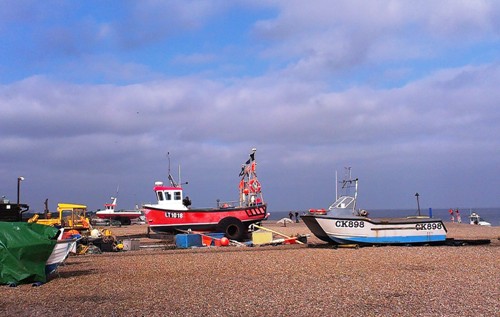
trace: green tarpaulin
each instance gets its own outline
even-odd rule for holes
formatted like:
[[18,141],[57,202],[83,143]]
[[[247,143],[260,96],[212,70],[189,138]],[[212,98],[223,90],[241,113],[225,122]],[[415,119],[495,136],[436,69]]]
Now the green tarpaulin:
[[56,243],[55,238],[59,230],[49,226],[34,223],[14,222],[0,222],[0,284],[16,284],[38,282],[46,282],[45,265]]

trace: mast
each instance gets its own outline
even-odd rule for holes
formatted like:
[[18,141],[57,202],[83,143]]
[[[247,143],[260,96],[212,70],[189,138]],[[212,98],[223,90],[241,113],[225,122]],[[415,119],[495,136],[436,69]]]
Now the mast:
[[170,176],[170,154],[171,153],[167,152],[168,164],[168,176]]
[[182,183],[181,180],[181,166],[179,163],[178,170],[178,177],[179,185],[180,187]]
[[263,199],[261,190],[261,186],[258,180],[256,172],[256,165],[255,158],[256,148],[253,148],[249,155],[249,159],[242,165],[241,170],[239,175],[241,178],[238,186],[239,190],[239,194],[240,206],[247,205],[245,206],[263,204]]
[[[172,187],[177,187],[181,186],[177,184],[173,178],[171,174],[170,163],[170,154],[171,153],[167,152],[168,164],[168,178]],[[179,167],[179,180],[180,178],[180,165]]]
[[357,179],[353,180],[355,183],[355,187],[354,200],[353,211],[355,211],[357,206],[357,202],[358,186],[358,179],[356,178]]
[[338,181],[337,170],[335,170],[335,192],[336,194],[335,198],[335,202],[338,198]]

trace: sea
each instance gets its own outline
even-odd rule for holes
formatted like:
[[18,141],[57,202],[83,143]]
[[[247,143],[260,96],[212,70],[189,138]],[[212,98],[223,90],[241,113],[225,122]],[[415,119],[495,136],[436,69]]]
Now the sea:
[[[469,216],[472,212],[476,212],[482,218],[493,226],[500,226],[500,207],[496,208],[469,208],[459,209],[460,214],[462,219],[462,223],[469,223]],[[369,213],[369,217],[375,218],[380,217],[386,218],[387,217],[403,217],[419,215],[418,210],[410,209],[373,209],[375,210],[366,209]],[[420,215],[424,216],[428,216],[441,219],[445,222],[451,222],[451,218],[448,209],[440,209],[429,208],[420,210]],[[270,210],[270,220],[278,220],[287,217],[288,219],[290,210],[288,211],[274,211]],[[299,212],[300,216],[306,211],[298,210],[292,210],[292,213]]]

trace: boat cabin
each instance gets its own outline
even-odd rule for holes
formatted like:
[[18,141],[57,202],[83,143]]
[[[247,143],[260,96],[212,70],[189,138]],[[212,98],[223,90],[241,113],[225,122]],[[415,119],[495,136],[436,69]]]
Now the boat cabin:
[[164,186],[163,182],[155,182],[154,190],[156,195],[158,205],[160,205],[164,208],[178,210],[185,210],[189,209],[183,204],[183,191],[181,187]]
[[335,216],[367,216],[367,213],[361,214],[356,210],[357,200],[358,182],[358,178],[354,179],[351,176],[351,170],[349,166],[346,171],[345,179],[338,183],[342,184],[341,188],[341,192],[340,196],[336,188],[336,200],[330,205],[328,209],[331,214]]
[[14,202],[9,201],[4,195],[0,200],[0,221],[14,222],[18,222],[22,221],[22,214],[30,209],[27,204],[18,204]]
[[104,204],[105,210],[109,212],[114,212],[116,205],[116,199],[115,197],[111,197],[112,201],[112,203],[108,204]]

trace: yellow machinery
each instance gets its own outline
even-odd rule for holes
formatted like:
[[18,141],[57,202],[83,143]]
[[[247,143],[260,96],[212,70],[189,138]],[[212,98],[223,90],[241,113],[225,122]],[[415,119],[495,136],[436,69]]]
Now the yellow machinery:
[[59,203],[57,209],[57,213],[47,213],[45,219],[33,219],[32,221],[40,224],[54,226],[60,226],[72,230],[88,230],[90,227],[89,221],[86,217],[86,213],[87,207],[86,205],[63,203]]

